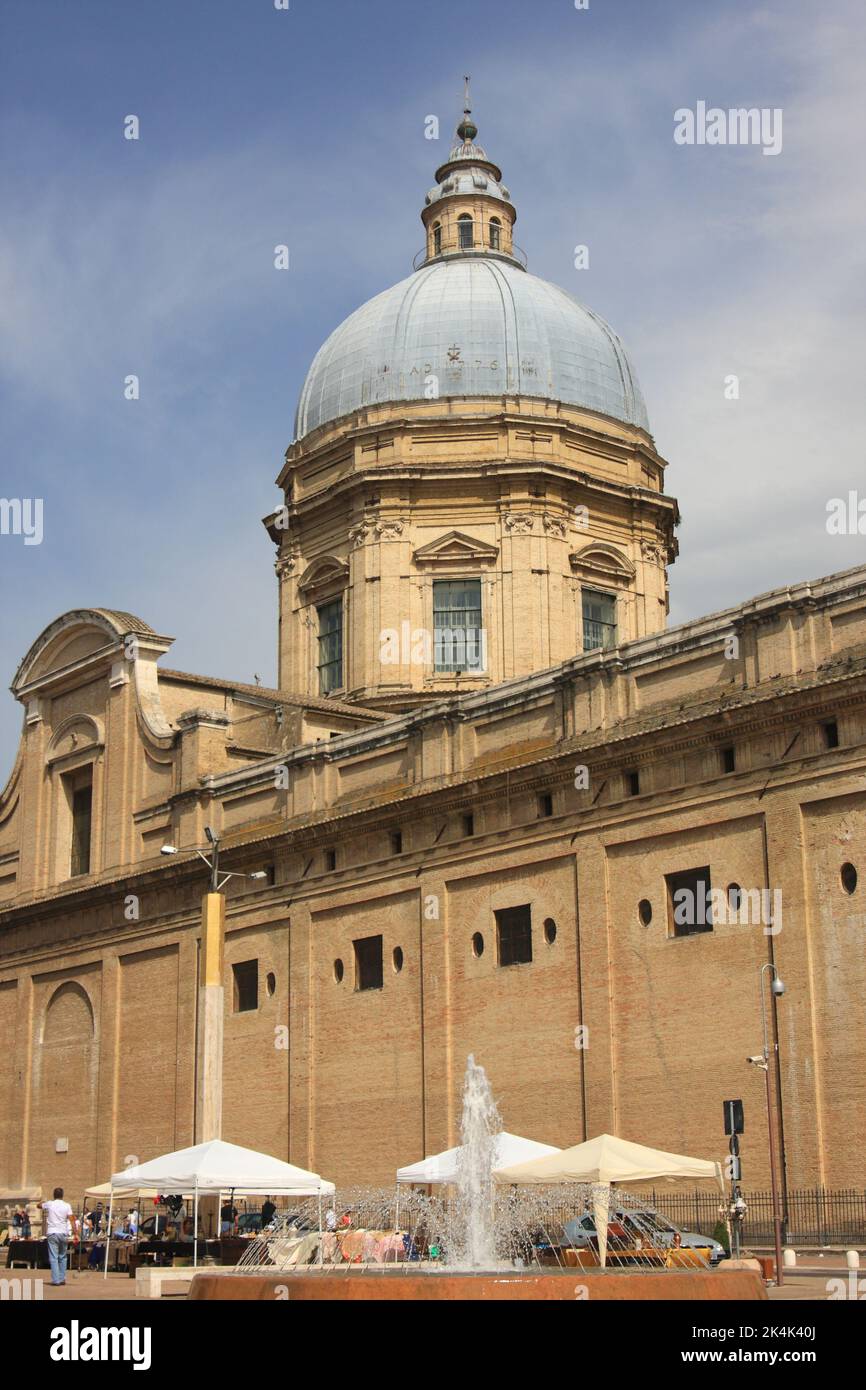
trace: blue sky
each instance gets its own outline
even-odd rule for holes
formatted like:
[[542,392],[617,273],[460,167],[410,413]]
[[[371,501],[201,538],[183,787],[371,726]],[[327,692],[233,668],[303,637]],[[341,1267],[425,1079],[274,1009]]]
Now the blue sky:
[[[419,210],[460,112],[463,72],[471,72],[479,139],[501,166],[519,212],[517,236],[535,273],[561,284],[613,323],[631,349],[682,518],[680,559],[671,572],[673,622],[715,610],[777,585],[842,569],[866,560],[864,538],[827,535],[826,500],[858,487],[864,496],[863,132],[864,8],[859,0],[723,0],[593,0],[585,13],[566,0],[293,0],[287,13],[268,0],[5,0],[0,11],[0,393],[0,496],[44,498],[44,542],[0,535],[0,664],[6,685],[34,637],[61,611],[85,605],[127,608],[177,640],[165,663],[240,680],[275,680],[276,620],[272,549],[259,520],[278,500],[274,486],[305,371],[320,342],[357,304],[406,275],[422,240]],[[674,110],[697,104],[783,108],[783,151],[773,159],[754,147],[683,147],[673,143]],[[13,761],[22,712],[9,695],[0,700],[0,782]],[[274,271],[273,247],[289,244],[293,269]],[[123,400],[126,374],[140,376],[141,400]],[[141,139],[122,139],[127,114],[139,115]],[[573,268],[575,244],[589,244],[590,269]],[[438,145],[423,138],[429,113],[442,122]],[[739,374],[740,400],[724,399],[724,377]]]

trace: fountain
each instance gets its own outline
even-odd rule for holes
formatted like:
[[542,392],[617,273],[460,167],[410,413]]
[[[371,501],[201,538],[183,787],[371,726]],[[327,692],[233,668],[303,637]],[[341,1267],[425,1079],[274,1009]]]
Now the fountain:
[[493,1270],[496,1266],[495,1205],[495,1185],[493,1176],[497,1139],[502,1130],[501,1121],[485,1071],[469,1054],[465,1076],[460,1134],[461,1146],[458,1156],[456,1195],[453,1207],[452,1235],[446,1265],[457,1270]]
[[615,1216],[608,1233],[611,1269],[600,1269],[591,1237],[585,1238],[582,1249],[567,1249],[566,1222],[577,1233],[580,1220],[593,1212],[598,1190],[585,1183],[556,1188],[503,1188],[495,1182],[497,1142],[503,1127],[485,1070],[469,1055],[464,1080],[456,1184],[445,1196],[367,1188],[344,1189],[330,1201],[335,1211],[346,1212],[351,1224],[341,1232],[320,1230],[318,1203],[308,1203],[305,1214],[279,1217],[274,1228],[258,1236],[232,1273],[200,1274],[193,1280],[190,1298],[325,1300],[335,1299],[388,1300],[651,1298],[757,1298],[766,1296],[757,1276],[748,1271],[724,1273],[701,1269],[666,1268],[650,1216],[641,1201],[617,1190]]

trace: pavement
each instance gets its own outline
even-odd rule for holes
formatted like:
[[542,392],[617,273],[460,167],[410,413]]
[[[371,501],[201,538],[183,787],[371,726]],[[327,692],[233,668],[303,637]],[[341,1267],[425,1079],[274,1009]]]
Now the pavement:
[[[860,1268],[851,1279],[843,1252],[829,1252],[825,1255],[812,1251],[802,1256],[797,1268],[785,1270],[783,1287],[768,1286],[769,1301],[825,1301],[833,1295],[838,1299],[866,1295],[866,1268]],[[19,1270],[0,1270],[0,1279],[20,1278],[29,1298],[40,1297],[37,1287],[41,1284],[41,1299],[47,1302],[127,1301],[136,1299],[136,1280],[125,1273],[109,1273],[107,1277],[96,1271],[68,1271],[65,1285],[53,1287],[48,1271]],[[185,1302],[185,1294],[166,1292],[164,1300]],[[830,1280],[838,1281],[828,1289]]]
[[68,1271],[65,1285],[52,1286],[49,1271],[16,1269],[0,1272],[0,1278],[20,1278],[22,1282],[22,1296],[32,1299],[41,1297],[43,1302],[79,1302],[136,1300],[136,1281],[127,1274],[109,1273],[107,1277],[95,1271]]

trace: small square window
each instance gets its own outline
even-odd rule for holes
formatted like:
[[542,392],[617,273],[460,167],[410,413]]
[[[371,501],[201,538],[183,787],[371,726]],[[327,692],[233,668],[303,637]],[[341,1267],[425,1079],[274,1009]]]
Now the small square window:
[[355,959],[355,991],[383,988],[383,937],[379,935],[355,940],[353,944]]
[[821,726],[823,734],[825,747],[828,749],[836,749],[839,745],[839,740],[838,725],[836,720],[822,722]]
[[677,937],[713,931],[710,870],[708,866],[665,876],[668,887],[670,934]]
[[498,959],[500,967],[532,962],[531,909],[528,904],[498,911],[494,913],[497,925]]
[[239,1013],[253,1011],[258,1009],[258,960],[250,960],[232,965],[233,979],[233,1013]]
[[553,816],[553,799],[551,793],[543,793],[538,798],[538,818],[545,818]]
[[733,773],[736,769],[736,756],[734,746],[728,746],[721,749],[722,772],[726,774]]

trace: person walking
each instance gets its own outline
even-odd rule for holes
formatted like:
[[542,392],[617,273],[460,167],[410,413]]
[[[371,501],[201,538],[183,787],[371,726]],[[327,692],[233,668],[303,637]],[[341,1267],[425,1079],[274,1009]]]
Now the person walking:
[[46,1233],[48,1246],[52,1285],[61,1286],[66,1283],[67,1255],[68,1242],[72,1229],[73,1209],[64,1199],[63,1187],[55,1187],[52,1200],[41,1203],[46,1216]]

